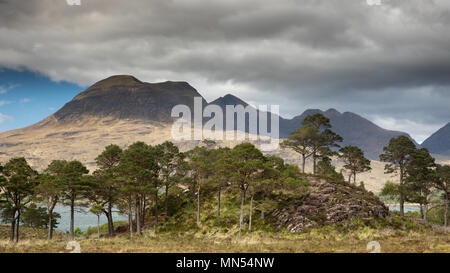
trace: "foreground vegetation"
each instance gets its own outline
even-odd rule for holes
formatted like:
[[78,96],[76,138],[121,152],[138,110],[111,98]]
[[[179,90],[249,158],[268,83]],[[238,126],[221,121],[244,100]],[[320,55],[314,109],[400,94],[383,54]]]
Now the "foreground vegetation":
[[[429,197],[433,193],[442,212],[437,218],[444,226],[448,225],[448,213],[450,176],[449,167],[436,165],[426,149],[417,149],[409,139],[403,136],[392,139],[380,157],[386,164],[386,172],[400,174],[400,185],[387,184],[382,194],[400,202],[400,215],[387,217],[388,209],[374,194],[365,190],[363,182],[357,185],[356,174],[370,170],[370,163],[358,147],[350,146],[340,148],[341,137],[332,131],[329,119],[320,114],[305,117],[302,127],[292,133],[282,146],[292,149],[302,156],[303,167],[287,164],[277,156],[266,156],[251,143],[243,143],[231,148],[216,147],[215,141],[208,140],[191,150],[182,153],[171,141],[154,146],[138,141],[123,150],[118,145],[110,145],[95,159],[98,168],[92,175],[80,161],[53,160],[41,174],[29,166],[25,158],[13,158],[0,168],[0,201],[1,219],[10,227],[2,226],[1,239],[8,233],[10,243],[1,242],[0,251],[64,252],[66,241],[78,239],[84,252],[327,252],[364,252],[368,241],[377,240],[386,252],[423,251],[449,252],[446,227],[441,230],[427,226]],[[74,227],[74,208],[85,205],[100,219],[103,214],[108,220],[107,225],[90,229],[84,234]],[[53,211],[57,203],[71,208],[70,230],[68,235],[53,232],[60,216]],[[409,216],[404,213],[405,200],[421,204],[422,214]],[[112,217],[113,207],[129,217],[127,222],[114,223]],[[345,162],[344,170],[337,171],[331,163],[334,155]],[[304,162],[313,159],[313,174],[304,174]],[[45,242],[40,234],[47,228],[47,239],[55,242]],[[24,241],[20,243],[19,234]]]
[[[381,253],[435,253],[450,252],[450,237],[448,231],[439,228],[435,229],[431,226],[418,224],[412,219],[403,220],[397,216],[393,216],[384,222],[367,226],[362,222],[355,221],[346,225],[334,225],[311,229],[301,233],[255,231],[257,232],[243,234],[241,240],[238,240],[236,234],[219,232],[211,236],[203,230],[193,230],[186,232],[160,232],[156,234],[152,229],[145,230],[142,235],[130,238],[127,232],[118,234],[111,238],[104,237],[97,239],[95,233],[76,238],[82,253],[137,253],[145,252],[162,253],[181,252],[185,253],[198,252],[202,253],[211,252],[229,252],[238,253],[253,252],[308,253],[327,253],[331,252],[340,253],[367,253],[373,249],[367,249],[367,243],[374,241],[379,242]],[[0,252],[39,252],[66,253],[72,250],[65,247],[70,240],[68,235],[56,233],[53,241],[45,240],[45,231],[41,230],[40,237],[27,238],[29,232],[36,234],[35,230],[29,228],[23,229],[24,239],[16,244],[8,242],[7,226],[2,225],[0,229],[0,234],[4,235],[0,241]]]

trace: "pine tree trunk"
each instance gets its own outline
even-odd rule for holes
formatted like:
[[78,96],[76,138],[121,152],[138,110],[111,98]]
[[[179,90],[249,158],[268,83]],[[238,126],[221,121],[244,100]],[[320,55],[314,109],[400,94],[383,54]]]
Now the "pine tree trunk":
[[356,186],[356,173],[355,171],[353,175],[354,183]]
[[155,229],[158,226],[159,220],[158,202],[158,191],[156,188],[155,197]]
[[423,219],[426,223],[427,222],[428,208],[428,204],[425,204],[424,207],[424,214]]
[[139,198],[136,198],[135,210],[136,228],[136,233],[139,235],[141,235],[141,220],[140,213],[141,215],[140,208],[140,202]]
[[197,184],[195,180],[192,187],[192,197],[194,200],[196,195],[197,189]]
[[145,224],[145,219],[146,203],[146,199],[145,194],[142,199],[141,214],[141,227],[143,228]]
[[168,185],[166,185],[165,190],[165,213],[166,219],[167,219],[169,215],[168,212]]
[[241,207],[240,211],[239,226],[239,240],[241,237],[241,232],[243,224],[244,212],[245,193],[245,191],[243,190],[241,190]]
[[264,216],[265,218],[264,214],[264,210],[262,210],[261,209],[260,220],[264,220]]
[[253,202],[253,194],[251,197],[250,206],[249,221],[249,232],[252,232],[252,218]]
[[99,240],[100,238],[100,214],[97,215],[98,218],[97,221],[98,219],[97,223],[98,237]]
[[113,236],[114,234],[114,227],[112,215],[112,203],[110,202],[109,201],[108,208],[107,218],[108,222],[108,234],[109,236]]
[[302,154],[302,172],[305,173],[306,173],[305,168],[306,162],[306,158],[305,154]]
[[16,227],[16,243],[18,243],[19,239],[19,231],[20,223],[20,219],[21,213],[19,208],[18,213]]
[[74,238],[74,208],[75,196],[73,193],[71,197],[70,212],[70,236],[73,241]]
[[221,198],[221,189],[219,186],[218,193],[218,197],[217,212],[217,216],[220,216]]
[[197,196],[197,217],[196,222],[197,220],[197,226],[200,226],[201,222],[200,217],[200,185],[198,185]]
[[16,218],[15,216],[16,212],[17,211],[13,210],[11,221],[10,234],[10,241],[13,242],[15,237],[15,228]]
[[449,194],[446,194],[446,203],[445,207],[444,220],[444,225],[446,228],[449,224],[448,218],[449,204],[450,200],[449,199]]
[[128,218],[129,226],[130,238],[133,238],[133,224],[132,215],[132,211],[131,196],[128,203]]
[[52,240],[53,236],[53,212],[51,209],[49,212],[49,217],[48,228],[49,226],[48,235],[48,240]]
[[400,213],[401,217],[404,217],[404,201],[403,184],[403,175],[404,175],[403,171],[403,167],[400,167],[400,201],[399,199],[400,205]]
[[348,180],[348,184],[351,184],[351,180],[352,174],[350,174]]
[[316,158],[316,153],[314,153],[313,156],[313,174],[316,175],[316,167],[317,163],[316,165],[317,156]]

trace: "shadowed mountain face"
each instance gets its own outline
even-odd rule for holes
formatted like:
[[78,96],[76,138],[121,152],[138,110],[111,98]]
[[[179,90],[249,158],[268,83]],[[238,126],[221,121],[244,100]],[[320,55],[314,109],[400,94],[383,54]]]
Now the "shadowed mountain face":
[[[380,127],[368,120],[356,114],[349,112],[341,113],[334,109],[324,111],[317,109],[309,109],[300,115],[291,119],[287,119],[280,117],[279,122],[281,138],[287,138],[290,133],[302,125],[302,121],[309,115],[320,113],[329,118],[332,126],[332,130],[342,136],[345,140],[339,145],[343,146],[350,145],[361,147],[368,158],[375,160],[379,160],[379,156],[382,152],[384,147],[389,143],[390,139],[401,135],[405,135],[412,139],[407,133],[395,131],[386,130]],[[246,106],[249,104],[234,96],[229,94],[210,103],[218,105],[225,110],[225,105],[240,105]],[[246,122],[246,130],[248,133],[248,116]]]
[[232,106],[239,105],[243,105],[244,107],[248,105],[248,104],[239,98],[233,95],[229,94],[225,95],[225,96],[218,98],[210,103],[210,104],[219,106],[223,109],[225,109],[226,105],[234,105]]
[[96,83],[78,95],[71,101],[53,115],[57,120],[64,123],[78,120],[85,115],[98,117],[102,118],[107,117],[122,119],[141,119],[158,121],[163,122],[172,122],[171,111],[175,105],[182,104],[192,107],[195,96],[202,97],[192,86],[185,82],[176,82],[148,83],[142,82],[132,76],[120,75],[110,77]]
[[426,148],[432,153],[450,156],[450,123],[447,124],[447,125],[437,131],[437,132],[432,135],[422,143],[422,146]]
[[[332,126],[332,130],[343,137],[344,141],[340,145],[342,146],[351,145],[360,147],[365,153],[365,156],[373,160],[379,160],[379,156],[383,151],[384,146],[388,145],[390,139],[402,135],[404,135],[412,139],[407,133],[383,129],[372,122],[356,114],[349,112],[341,113],[334,109],[330,109],[325,112],[317,109],[312,109],[304,112],[303,114],[285,122],[282,127],[282,123],[280,120],[280,131],[282,131],[284,136],[285,136],[300,126],[305,117],[312,114],[320,113],[329,118]],[[413,140],[416,145],[418,144]]]

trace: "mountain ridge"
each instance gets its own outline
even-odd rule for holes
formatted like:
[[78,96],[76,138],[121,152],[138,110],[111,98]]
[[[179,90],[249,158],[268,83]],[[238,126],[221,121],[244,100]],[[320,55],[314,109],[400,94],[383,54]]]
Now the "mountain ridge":
[[97,82],[77,95],[60,109],[52,115],[60,122],[68,122],[79,119],[83,116],[88,115],[100,117],[107,117],[123,119],[146,119],[164,122],[172,122],[173,119],[170,114],[171,110],[175,105],[182,104],[192,107],[194,97],[198,96],[203,98],[198,91],[186,82],[177,82],[169,81],[157,83],[151,83],[143,82],[132,76],[128,75],[116,75]]
[[434,153],[443,155],[450,156],[450,122],[444,126],[434,133],[422,143],[422,146],[426,148],[432,153]]

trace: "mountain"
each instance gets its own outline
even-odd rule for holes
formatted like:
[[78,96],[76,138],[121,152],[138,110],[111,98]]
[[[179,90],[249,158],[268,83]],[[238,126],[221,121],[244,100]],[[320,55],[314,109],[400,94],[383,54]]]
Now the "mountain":
[[248,105],[246,102],[235,96],[231,94],[227,94],[226,96],[220,97],[213,101],[208,104],[215,105],[217,105],[221,107],[223,109],[225,109],[226,105],[234,105],[232,106],[239,105],[243,105],[244,107]]
[[173,82],[169,81],[160,83],[148,83],[142,82],[132,76],[124,75],[116,75],[98,82],[79,94],[54,114],[53,117],[59,122],[64,123],[77,121],[85,117],[94,116],[98,118],[137,119],[142,119],[163,122],[171,122],[171,109],[178,104],[183,104],[192,107],[194,97],[202,97],[192,86],[185,82]]
[[280,121],[280,135],[284,137],[288,136],[290,132],[301,126],[301,123],[307,115],[320,113],[329,118],[332,126],[332,130],[343,137],[344,141],[340,145],[342,146],[351,145],[360,147],[365,153],[365,156],[373,160],[379,160],[379,156],[382,152],[384,147],[389,143],[390,139],[402,135],[406,136],[413,140],[416,145],[418,145],[407,133],[383,129],[372,122],[352,112],[347,112],[341,113],[334,109],[330,109],[326,111],[322,111],[317,109],[310,109],[288,121]]
[[433,134],[427,139],[422,143],[422,146],[426,148],[432,153],[442,155],[450,156],[450,123],[449,123],[443,127]]
[[[379,160],[379,156],[382,152],[384,147],[389,143],[390,139],[402,135],[407,136],[415,142],[407,133],[383,129],[372,122],[354,113],[348,112],[341,113],[335,109],[331,109],[324,111],[317,109],[308,109],[300,115],[291,119],[287,119],[280,117],[279,121],[280,133],[280,138],[287,138],[291,132],[301,126],[305,117],[309,115],[320,113],[329,118],[332,126],[332,130],[342,136],[344,140],[340,146],[352,145],[360,147],[365,153],[367,157],[373,160]],[[239,105],[247,106],[248,104],[241,99],[231,94],[228,94],[209,103],[218,105],[225,111],[225,105]],[[248,128],[248,117],[246,120],[246,128]]]

